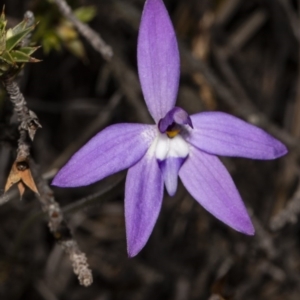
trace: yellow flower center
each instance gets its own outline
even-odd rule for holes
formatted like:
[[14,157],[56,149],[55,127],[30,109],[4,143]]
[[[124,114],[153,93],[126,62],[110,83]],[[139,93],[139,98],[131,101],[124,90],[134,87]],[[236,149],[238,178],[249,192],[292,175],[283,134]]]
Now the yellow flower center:
[[173,138],[179,134],[180,130],[181,129],[174,129],[170,131],[166,131],[166,133],[169,138]]

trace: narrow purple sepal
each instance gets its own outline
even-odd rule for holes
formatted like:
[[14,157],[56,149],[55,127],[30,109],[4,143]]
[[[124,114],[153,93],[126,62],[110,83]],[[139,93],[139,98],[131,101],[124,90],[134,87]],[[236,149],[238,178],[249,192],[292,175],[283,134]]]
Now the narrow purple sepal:
[[135,165],[128,170],[125,189],[125,212],[126,230],[128,254],[130,258],[137,255],[147,242],[152,232],[161,208],[163,193],[163,181],[159,167],[154,156],[150,156],[149,153]]
[[179,170],[184,162],[186,158],[176,157],[169,157],[162,161],[158,160],[158,162],[160,169],[161,170],[165,185],[167,191],[170,196],[174,196],[176,192],[178,183],[178,174]]
[[244,157],[248,158],[265,160],[274,159],[282,156],[287,153],[287,148],[279,141],[261,129],[242,120],[228,114],[220,112],[204,112],[190,116],[191,117],[194,127],[186,138],[187,141],[196,147],[209,153],[217,155],[226,156]]
[[167,11],[162,0],[146,0],[139,30],[137,54],[138,64],[138,71],[144,97],[150,113],[156,122],[165,116],[168,111],[174,107],[176,101],[178,89],[180,70],[180,65],[178,48],[175,33]]
[[161,133],[165,133],[167,131],[168,127],[175,123],[175,124],[182,125],[189,125],[192,129],[193,127],[193,125],[190,117],[186,111],[179,107],[174,107],[159,121],[158,126],[159,129]]
[[198,148],[191,147],[189,156],[188,158],[179,171],[179,175],[184,185],[191,195],[208,211],[221,221],[236,230],[245,234],[252,235],[254,234],[254,228],[246,209],[230,175],[224,166],[216,156],[208,154],[197,149]]
[[75,187],[88,185],[104,178],[105,177],[132,166],[144,156],[156,135],[156,129],[154,125],[134,124],[117,124],[108,127],[99,133],[80,149],[73,156],[63,168],[58,173],[53,180],[52,185],[63,187]]

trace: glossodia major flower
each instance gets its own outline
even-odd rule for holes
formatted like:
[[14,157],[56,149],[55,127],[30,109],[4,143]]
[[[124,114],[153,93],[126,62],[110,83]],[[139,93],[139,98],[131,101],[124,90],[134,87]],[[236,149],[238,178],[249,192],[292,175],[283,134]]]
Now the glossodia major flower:
[[128,252],[129,256],[135,256],[145,245],[153,229],[162,205],[164,184],[170,196],[176,194],[178,175],[188,191],[203,207],[217,218],[237,231],[250,235],[254,235],[254,229],[248,214],[239,194],[227,170],[219,160],[216,155],[268,160],[277,158],[287,153],[286,146],[262,130],[235,117],[221,112],[203,112],[189,116],[183,109],[175,106],[179,83],[180,67],[178,48],[174,29],[162,0],[147,0],[144,7],[138,38],[138,71],[144,97],[150,113],[155,121],[156,125],[134,124],[118,124],[110,126],[99,133],[80,149],[58,173],[53,181],[53,185],[64,187],[77,187],[91,184],[121,170],[129,168],[126,179],[125,198],[125,217]]

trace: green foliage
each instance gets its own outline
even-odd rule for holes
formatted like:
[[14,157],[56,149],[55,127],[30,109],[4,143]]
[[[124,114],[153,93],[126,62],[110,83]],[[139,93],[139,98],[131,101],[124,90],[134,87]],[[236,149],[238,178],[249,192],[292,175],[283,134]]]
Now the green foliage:
[[89,22],[90,21],[95,17],[97,13],[96,8],[95,6],[83,6],[85,7],[81,7],[75,10],[74,11],[74,15],[81,21],[85,23]]
[[[82,59],[85,59],[86,54],[82,43],[77,32],[72,23],[62,17],[55,5],[49,1],[48,2],[39,0],[36,8],[36,17],[39,22],[39,26],[33,38],[38,41],[38,43],[42,44],[44,52],[47,54],[52,51],[60,51],[64,47],[74,55]],[[77,8],[73,12],[74,14],[80,21],[85,23],[91,21],[96,15],[96,6],[85,6]]]
[[6,29],[7,22],[5,16],[4,10],[3,10],[0,17],[0,78],[2,79],[8,76],[13,76],[17,74],[23,67],[25,63],[34,62],[38,62],[38,60],[30,56],[37,50],[37,47],[32,47],[24,46],[24,41],[29,34],[31,34],[35,26],[28,26],[28,20],[25,19],[14,27],[10,29]]

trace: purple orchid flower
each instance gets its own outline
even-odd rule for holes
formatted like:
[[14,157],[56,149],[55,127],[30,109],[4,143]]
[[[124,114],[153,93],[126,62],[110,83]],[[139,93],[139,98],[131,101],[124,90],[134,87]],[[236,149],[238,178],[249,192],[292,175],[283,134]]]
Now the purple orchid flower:
[[239,194],[228,172],[216,155],[242,157],[266,160],[277,158],[287,153],[286,146],[262,130],[235,117],[221,112],[203,112],[189,116],[182,108],[174,107],[178,90],[180,70],[179,53],[174,29],[162,0],[147,0],[144,7],[138,38],[138,71],[144,97],[149,111],[156,123],[155,125],[135,124],[118,124],[110,126],[99,133],[80,149],[58,173],[53,181],[53,185],[64,187],[75,187],[89,185],[119,171],[129,168],[126,180],[125,197],[125,215],[128,252],[130,257],[135,256],[145,245],[153,229],[162,205],[164,184],[169,195],[173,197],[177,188],[178,175],[188,191],[203,207],[217,218],[237,231],[250,235],[254,235],[254,228]]

